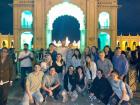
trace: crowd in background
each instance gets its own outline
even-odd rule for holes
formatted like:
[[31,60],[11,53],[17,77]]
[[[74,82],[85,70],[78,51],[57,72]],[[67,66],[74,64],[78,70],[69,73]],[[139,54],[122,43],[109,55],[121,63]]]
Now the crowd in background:
[[[106,105],[128,105],[131,98],[127,88],[125,80],[128,74],[130,66],[135,66],[137,73],[137,81],[140,82],[140,48],[138,45],[135,51],[131,51],[129,47],[123,52],[118,46],[113,52],[109,46],[104,47],[103,51],[99,51],[96,46],[88,47],[85,48],[84,52],[82,52],[78,49],[73,49],[71,44],[66,48],[64,39],[62,42],[62,46],[57,48],[53,43],[50,43],[49,48],[45,49],[41,48],[39,52],[31,51],[28,50],[28,44],[24,44],[24,50],[19,53],[17,57],[13,49],[9,49],[9,55],[13,62],[14,68],[16,72],[17,77],[20,73],[21,87],[25,93],[22,101],[22,105],[29,105],[29,103],[34,103],[37,105],[41,105],[42,102],[46,101],[46,97],[52,97],[55,101],[62,97],[62,103],[66,103],[70,97],[71,101],[76,101],[79,95],[84,96],[88,95],[89,100],[92,101],[98,99]],[[16,67],[18,61],[20,64],[20,70]]]

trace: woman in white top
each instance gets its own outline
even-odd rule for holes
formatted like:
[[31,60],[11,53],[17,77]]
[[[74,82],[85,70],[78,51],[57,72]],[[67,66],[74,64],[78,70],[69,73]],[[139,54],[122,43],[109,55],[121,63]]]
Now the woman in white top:
[[92,61],[90,55],[87,55],[86,57],[85,70],[85,74],[88,82],[88,84],[90,80],[91,82],[95,79],[96,75],[97,67],[95,63],[95,62]]

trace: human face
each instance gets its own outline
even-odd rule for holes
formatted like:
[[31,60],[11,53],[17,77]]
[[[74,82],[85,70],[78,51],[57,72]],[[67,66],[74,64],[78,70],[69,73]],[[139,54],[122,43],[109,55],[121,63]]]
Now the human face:
[[66,42],[64,39],[62,42],[62,46],[65,46]]
[[74,68],[73,67],[69,67],[69,74],[73,74]]
[[7,57],[8,55],[8,50],[7,49],[3,49],[1,55],[2,53],[2,57]]
[[51,68],[50,71],[50,75],[53,76],[56,74],[55,68]]
[[68,47],[71,49],[72,49],[73,45],[70,43]]
[[119,49],[115,51],[115,53],[118,57],[119,56],[121,55],[121,50]]
[[79,55],[79,53],[76,49],[74,53],[77,55]]
[[105,57],[105,54],[106,53],[102,52],[99,54],[99,57],[102,61]]
[[38,72],[42,70],[41,69],[40,65],[35,65],[34,70],[36,71],[34,72]]
[[26,45],[24,45],[24,50],[27,51],[28,50],[28,46]]
[[91,61],[91,58],[88,56],[86,56],[86,61],[89,62]]
[[95,53],[96,51],[95,47],[92,47],[91,49],[92,53]]
[[78,68],[78,74],[82,74],[82,69],[80,68]]
[[112,80],[117,81],[118,79],[118,75],[116,73],[112,73],[111,76]]
[[106,46],[104,51],[106,52],[109,52],[109,48],[107,47]]
[[89,48],[85,48],[85,53],[88,54],[89,52]]
[[52,58],[50,54],[46,54],[44,57],[45,61],[47,62],[52,60]]
[[50,45],[50,49],[52,52],[55,48],[55,46],[54,45]]
[[97,75],[99,79],[100,77],[101,79],[102,75],[101,71],[97,71]]
[[59,53],[57,56],[57,60],[59,61],[63,58],[62,57]]

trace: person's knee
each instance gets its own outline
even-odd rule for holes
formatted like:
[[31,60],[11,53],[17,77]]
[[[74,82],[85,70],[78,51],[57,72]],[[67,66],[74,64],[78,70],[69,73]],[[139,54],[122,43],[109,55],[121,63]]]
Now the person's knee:
[[43,96],[40,97],[36,99],[37,103],[42,103],[44,99],[43,100]]
[[62,96],[65,97],[67,96],[67,92],[65,91],[66,90],[62,91]]

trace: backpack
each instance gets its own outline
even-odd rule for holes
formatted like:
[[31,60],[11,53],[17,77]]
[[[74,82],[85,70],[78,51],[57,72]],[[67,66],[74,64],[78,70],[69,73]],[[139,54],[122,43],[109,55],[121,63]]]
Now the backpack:
[[[127,93],[130,99],[134,98],[133,97],[133,93],[130,87],[127,83],[124,83],[126,88]],[[121,86],[122,87],[123,80],[122,82],[121,80],[120,85],[121,90],[122,90]]]

